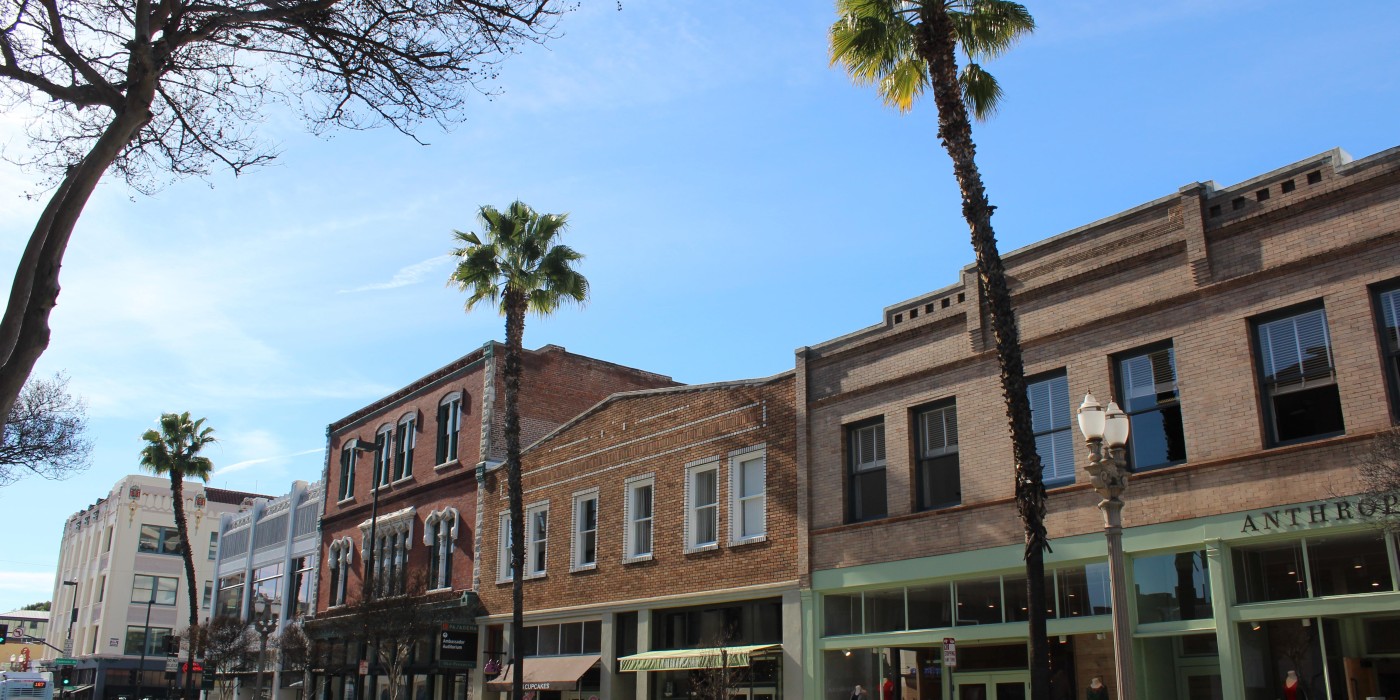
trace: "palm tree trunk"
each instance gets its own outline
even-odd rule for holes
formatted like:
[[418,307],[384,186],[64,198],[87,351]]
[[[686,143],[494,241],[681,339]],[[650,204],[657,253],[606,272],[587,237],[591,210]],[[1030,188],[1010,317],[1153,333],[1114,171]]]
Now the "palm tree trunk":
[[1002,387],[1013,444],[1016,502],[1025,531],[1031,688],[1031,700],[1049,700],[1049,660],[1045,618],[1046,604],[1044,553],[1050,548],[1044,522],[1046,508],[1042,469],[1035,445],[1021,353],[1012,301],[991,222],[992,211],[976,162],[970,122],[957,77],[956,39],[953,25],[942,3],[926,3],[921,6],[917,49],[929,68],[932,87],[939,117],[939,136],[953,163],[962,198],[963,214],[969,226],[982,293],[987,302],[1000,370]]
[[[183,501],[183,476],[178,469],[172,469],[170,473],[172,497],[177,530],[181,544],[181,551],[187,583],[187,593],[189,604],[189,634],[193,634],[198,625],[198,594],[196,588],[196,576],[193,563],[192,552]],[[187,655],[187,679],[192,677],[194,645],[192,638]],[[193,684],[187,681],[185,691],[186,697],[193,697]]]
[[523,698],[523,655],[519,653],[523,632],[523,596],[524,558],[526,537],[523,507],[523,490],[520,460],[520,426],[518,398],[522,367],[523,331],[527,300],[521,292],[508,289],[505,294],[506,326],[506,347],[504,372],[505,402],[504,436],[506,444],[507,483],[511,525],[512,603],[513,699]]

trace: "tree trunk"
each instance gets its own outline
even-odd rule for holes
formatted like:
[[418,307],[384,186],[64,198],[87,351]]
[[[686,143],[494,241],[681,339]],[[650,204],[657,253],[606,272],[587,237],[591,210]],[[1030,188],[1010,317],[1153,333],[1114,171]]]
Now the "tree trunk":
[[504,372],[505,398],[504,434],[506,445],[506,464],[511,527],[512,605],[513,699],[523,699],[523,656],[519,653],[523,632],[523,599],[524,557],[527,534],[525,530],[523,506],[523,491],[520,460],[520,425],[518,399],[522,367],[523,331],[527,300],[522,292],[508,289],[505,294],[506,324],[506,347]]
[[[189,530],[183,503],[183,475],[177,470],[170,470],[172,497],[177,530],[181,543],[181,551],[187,583],[187,593],[189,604],[189,631],[187,635],[192,635],[198,626],[199,605],[196,577],[193,561]],[[195,643],[191,637],[187,655],[187,679],[192,678],[193,660]],[[192,698],[193,683],[186,681],[185,696]]]
[[1049,700],[1049,660],[1045,616],[1044,553],[1050,548],[1044,522],[1046,507],[1041,465],[1035,446],[1020,347],[1012,301],[991,222],[992,211],[976,162],[970,122],[957,76],[956,39],[953,25],[941,2],[921,4],[917,49],[929,68],[932,88],[939,115],[939,136],[953,163],[954,171],[962,196],[962,212],[969,226],[982,293],[987,302],[1000,370],[1002,388],[1013,445],[1016,502],[1025,531],[1031,688],[1031,700]]
[[79,217],[104,173],[150,120],[155,80],[134,77],[124,108],[116,114],[86,156],[67,173],[48,201],[28,241],[16,271],[6,309],[0,320],[0,415],[8,415],[32,369],[50,342],[49,315],[56,304],[60,288],[58,278],[64,254]]

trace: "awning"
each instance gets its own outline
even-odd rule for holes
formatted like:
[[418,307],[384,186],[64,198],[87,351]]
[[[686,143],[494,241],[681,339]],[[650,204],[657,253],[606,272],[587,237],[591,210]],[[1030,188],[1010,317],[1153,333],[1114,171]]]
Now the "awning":
[[[529,657],[525,662],[525,672],[523,680],[524,690],[545,690],[554,691],[577,690],[579,678],[600,662],[600,655],[584,655],[578,656],[544,657]],[[508,692],[513,689],[514,664],[506,667],[502,675],[486,684],[487,690]]]
[[619,658],[619,671],[651,671],[749,667],[753,658],[780,648],[779,644],[758,645],[644,652]]

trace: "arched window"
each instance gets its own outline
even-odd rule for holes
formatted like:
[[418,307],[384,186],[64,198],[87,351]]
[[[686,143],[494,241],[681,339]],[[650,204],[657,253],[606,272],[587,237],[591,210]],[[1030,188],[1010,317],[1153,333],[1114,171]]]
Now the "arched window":
[[412,476],[414,446],[416,442],[416,435],[418,423],[417,411],[404,415],[398,422],[395,443],[394,481]]
[[384,424],[376,432],[376,445],[374,461],[374,478],[373,482],[376,489],[390,483],[390,466],[392,461],[394,428],[388,424]]
[[340,474],[338,500],[344,501],[353,497],[354,493],[354,483],[356,454],[352,443],[348,442],[342,449],[340,460]]
[[452,462],[458,459],[459,436],[461,428],[462,396],[461,392],[453,392],[442,399],[438,407],[437,434],[437,464],[444,464]]

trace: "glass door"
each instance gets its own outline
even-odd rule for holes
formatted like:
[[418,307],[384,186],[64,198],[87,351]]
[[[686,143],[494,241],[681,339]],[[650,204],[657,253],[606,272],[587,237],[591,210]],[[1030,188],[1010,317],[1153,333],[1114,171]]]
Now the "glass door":
[[1024,672],[999,672],[997,673],[974,673],[970,674],[958,673],[953,674],[953,699],[958,700],[1024,700],[1029,697],[1029,675]]

